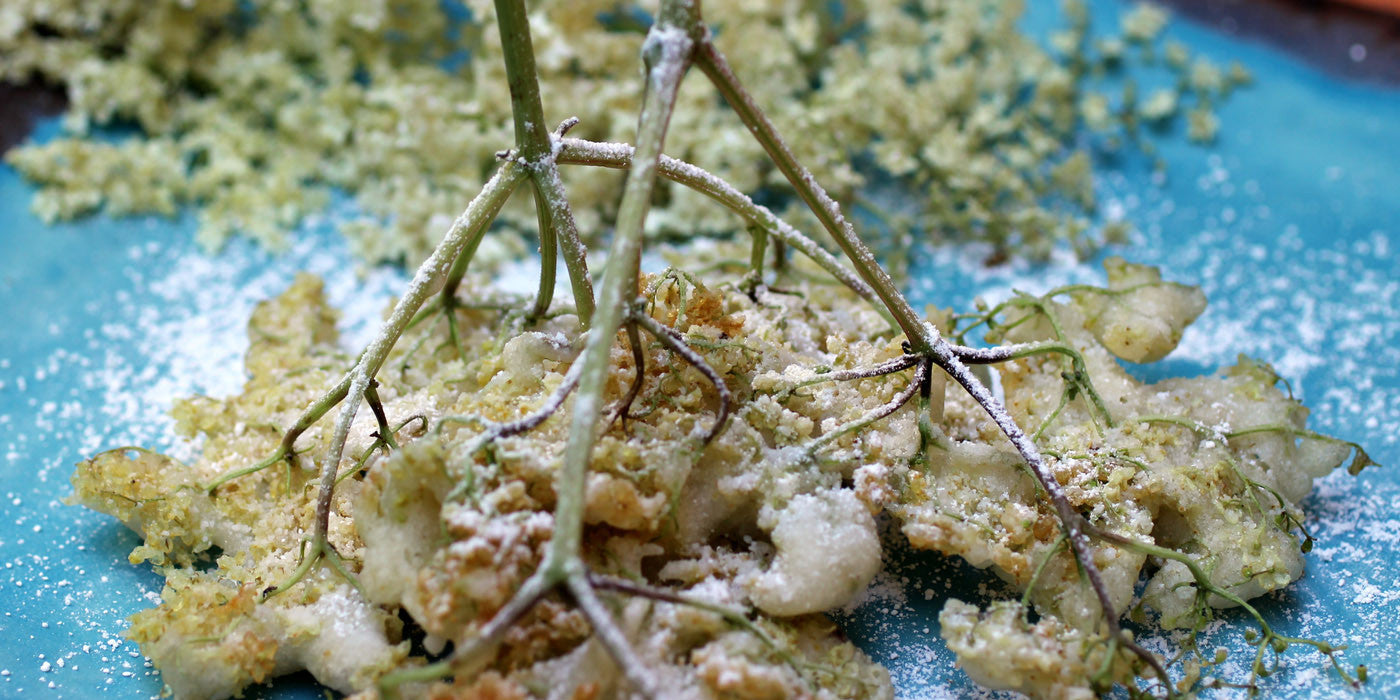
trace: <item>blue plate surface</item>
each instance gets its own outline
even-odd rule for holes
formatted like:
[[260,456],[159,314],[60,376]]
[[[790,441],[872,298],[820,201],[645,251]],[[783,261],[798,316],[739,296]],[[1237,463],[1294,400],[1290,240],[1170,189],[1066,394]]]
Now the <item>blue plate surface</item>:
[[[1344,660],[1369,665],[1372,679],[1359,697],[1400,697],[1400,474],[1400,226],[1400,91],[1339,81],[1273,51],[1176,20],[1167,33],[1217,62],[1240,60],[1259,80],[1221,107],[1221,141],[1209,149],[1186,144],[1179,128],[1151,137],[1167,166],[1165,179],[1155,175],[1148,158],[1127,153],[1101,165],[1098,189],[1105,212],[1134,221],[1143,231],[1130,245],[1111,251],[1136,261],[1162,265],[1170,278],[1201,285],[1213,303],[1173,355],[1144,378],[1207,373],[1243,353],[1272,362],[1313,410],[1313,428],[1364,444],[1388,468],[1324,478],[1307,504],[1318,546],[1308,555],[1309,573],[1289,590],[1261,601],[1269,620],[1287,632],[1351,644]],[[308,225],[308,235],[289,253],[274,257],[240,242],[210,259],[192,245],[193,219],[101,218],[45,227],[27,211],[33,189],[0,165],[0,514],[0,697],[150,697],[160,692],[161,680],[122,633],[127,615],[158,602],[160,578],[125,561],[137,538],[108,517],[62,504],[74,462],[104,448],[129,444],[171,448],[170,400],[193,393],[227,394],[239,389],[245,323],[254,303],[283,289],[298,268],[327,275],[334,300],[347,308],[345,321],[360,337],[394,289],[396,274],[378,271],[363,279],[334,232],[334,216]],[[836,615],[851,636],[890,668],[904,698],[972,697],[984,694],[969,684],[937,637],[937,612],[951,595],[978,600],[1006,593],[993,577],[934,555],[897,549],[885,571],[857,606]],[[994,298],[1079,281],[1102,282],[1098,265],[1067,262],[986,269],[979,264],[985,252],[942,249],[918,252],[910,291],[915,302],[966,307],[976,295]],[[1265,688],[1278,698],[1353,697],[1315,653],[1293,649]],[[1243,624],[1215,629],[1209,641],[1244,655]],[[1026,25],[1039,34],[1058,24],[1048,3],[1036,2]],[[305,682],[282,682],[253,696],[316,697]],[[1097,26],[1115,27],[1122,2],[1094,2]],[[50,121],[35,138],[51,137],[57,126]]]

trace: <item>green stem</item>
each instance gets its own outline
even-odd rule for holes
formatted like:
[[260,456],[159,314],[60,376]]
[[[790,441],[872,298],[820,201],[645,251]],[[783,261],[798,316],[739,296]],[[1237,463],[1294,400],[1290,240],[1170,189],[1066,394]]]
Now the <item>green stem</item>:
[[765,228],[758,226],[750,226],[750,232],[752,239],[752,244],[750,256],[749,269],[741,283],[743,290],[753,298],[758,288],[763,285],[764,266],[769,235]]
[[1223,435],[1228,440],[1253,434],[1266,433],[1277,433],[1296,438],[1316,440],[1346,446],[1352,450],[1352,461],[1348,468],[1349,473],[1356,476],[1364,467],[1376,464],[1366,452],[1359,443],[1329,436],[1288,424],[1281,423],[1264,425],[1228,432]]
[[568,272],[575,301],[576,312],[583,329],[587,329],[591,324],[595,308],[594,291],[586,259],[587,250],[582,241],[555,162],[548,161],[533,173],[536,195],[543,198],[548,210],[565,266]]
[[405,683],[433,681],[454,673],[468,675],[475,672],[488,663],[501,641],[514,623],[526,614],[544,594],[563,580],[559,577],[549,575],[540,570],[523,582],[514,595],[475,636],[460,644],[449,660],[444,660],[428,666],[386,674],[379,682],[379,689],[385,698],[397,697],[397,687]]
[[[1055,353],[1063,355],[1070,361],[1072,373],[1065,376],[1069,385],[1066,391],[1078,386],[1088,398],[1090,407],[1098,412],[1110,428],[1117,424],[1092,384],[1083,355],[1063,340],[1053,316],[1049,317],[1062,338],[1058,341],[1038,341],[986,348],[979,348],[956,345],[948,345],[958,359],[968,365],[981,365],[1001,363],[1038,354]],[[1039,439],[1040,434],[1048,423],[1064,406],[1068,399],[1062,397],[1060,406],[1052,413],[1052,417],[1036,431],[1035,439]],[[1094,418],[1091,410],[1090,419]]]
[[366,397],[376,420],[379,433],[379,440],[393,450],[399,449],[398,445],[392,430],[389,425],[387,416],[384,410],[382,402],[377,392],[378,382],[372,381],[366,392]]
[[[797,230],[724,180],[692,164],[662,155],[657,173],[662,177],[702,193],[734,212],[752,225],[761,228],[774,237],[775,257],[780,261],[785,257],[776,249],[778,245],[789,245],[805,254],[819,266],[862,298],[883,311],[884,307],[873,289],[856,274],[814,241]],[[567,138],[558,157],[560,163],[598,166],[619,169],[630,169],[633,157],[633,147],[627,144],[603,143]]]
[[571,427],[556,485],[555,527],[545,569],[564,566],[576,560],[582,544],[585,480],[602,412],[611,350],[637,291],[644,225],[653,193],[658,162],[680,84],[690,61],[693,43],[689,36],[674,25],[671,13],[663,12],[648,34],[642,50],[647,67],[645,92],[638,130],[637,148],[624,190],[596,312],[580,362],[584,364],[573,409]]
[[1216,595],[1242,608],[1253,617],[1260,626],[1263,633],[1273,635],[1272,630],[1258,610],[1238,595],[1224,588],[1217,586],[1193,558],[1182,552],[1131,538],[1094,527],[1094,535],[1104,540],[1124,547],[1137,553],[1179,563],[1186,567],[1197,585],[1201,587],[1205,592]]
[[[562,250],[575,298],[578,317],[585,328],[590,324],[594,306],[593,290],[586,263],[586,250],[582,243],[554,162],[555,139],[547,129],[543,111],[528,18],[523,0],[495,0],[512,105],[517,149],[516,153],[532,170],[533,189],[539,227],[541,274],[537,296],[530,316],[533,320],[544,317],[552,300],[556,276],[558,254]],[[574,118],[561,126],[557,137],[578,121]]]
[[595,636],[607,650],[632,688],[645,698],[662,698],[658,683],[638,656],[622,631],[611,619],[611,614],[598,597],[584,571],[581,570],[568,576],[565,583],[578,608],[593,627]]
[[1146,424],[1166,424],[1179,426],[1185,428],[1201,439],[1218,439],[1224,450],[1225,461],[1231,472],[1240,482],[1240,488],[1248,495],[1260,518],[1266,518],[1268,513],[1260,501],[1256,492],[1261,490],[1273,495],[1281,510],[1287,508],[1285,499],[1273,489],[1247,476],[1244,472],[1239,460],[1229,448],[1228,439],[1224,434],[1211,427],[1185,417],[1167,416],[1139,416],[1134,421]]
[[228,482],[246,475],[260,471],[289,456],[284,447],[280,446],[273,454],[256,464],[226,472],[204,487],[204,491],[211,494],[224,484]]
[[298,566],[286,580],[274,587],[263,592],[260,600],[264,601],[288,590],[303,580],[315,565],[323,559],[364,598],[364,592],[356,577],[347,570],[337,552],[324,540],[311,542],[311,552],[306,551],[307,540],[302,540],[302,559]]
[[543,112],[528,18],[523,0],[495,0],[495,5],[511,101],[518,155],[528,163],[536,162],[550,154],[551,144]]
[[532,178],[534,202],[536,208],[540,257],[541,261],[540,274],[536,298],[528,317],[532,321],[543,318],[548,312],[553,296],[557,276],[558,244],[552,215],[547,200],[538,180]]
[[889,402],[870,410],[857,419],[830,431],[808,442],[804,449],[808,455],[814,455],[824,447],[845,436],[860,430],[890,415],[907,403],[924,384],[930,370],[930,363],[925,360],[916,365],[915,375],[906,386]]
[[[731,625],[750,633],[794,671],[815,670],[835,675],[839,674],[837,669],[816,664],[806,663],[795,656],[791,650],[775,641],[769,634],[739,611],[701,599],[613,577],[589,576],[589,582],[595,589],[612,591],[665,603],[688,606],[718,615]],[[807,679],[803,677],[804,685]]]
[[1067,546],[1067,537],[1062,533],[1055,541],[1051,547],[1045,554],[1034,570],[1021,599],[1021,607],[1028,610],[1034,589],[1047,566],[1054,557]]
[[917,457],[920,463],[927,464],[929,446],[939,446],[934,425],[942,421],[942,402],[937,403],[936,410],[931,400],[936,386],[940,397],[944,395],[945,388],[942,371],[937,373],[939,379],[936,385],[933,377],[935,373],[930,370],[925,376],[920,388],[917,409],[917,425],[920,436],[920,445]]
[[292,459],[295,455],[295,443],[298,438],[333,407],[345,398],[350,388],[351,374],[347,373],[336,386],[303,411],[291,428],[286,431],[276,452],[271,456],[252,466],[231,471],[217,478],[205,487],[205,491],[211,494],[220,486],[236,478],[259,471],[283,459]]
[[612,416],[607,421],[608,426],[621,419],[624,430],[630,409],[643,387],[646,377],[646,368],[645,353],[636,322],[626,324],[625,328],[634,366],[634,375],[628,390]]
[[436,249],[419,267],[404,296],[400,298],[378,335],[361,356],[350,374],[350,384],[346,396],[355,398],[345,402],[337,422],[321,468],[314,537],[318,544],[326,541],[335,482],[350,427],[371,380],[381,367],[400,336],[430,295],[438,289],[453,265],[470,241],[478,238],[495,218],[516,185],[526,173],[512,161],[506,161],[498,170],[453,224]]
[[732,395],[721,375],[710,366],[699,353],[689,347],[682,336],[673,329],[665,326],[645,313],[634,312],[631,316],[633,323],[644,328],[663,345],[674,353],[679,355],[709,380],[714,387],[718,396],[718,408],[714,423],[701,444],[707,445],[724,429],[730,414]]
[[[487,231],[483,227],[477,234],[470,239],[456,258],[446,276],[441,293],[443,312],[451,317],[458,303],[456,299],[456,293],[475,254]],[[518,181],[511,184],[512,192]]]
[[1038,444],[1043,434],[1059,415],[1067,405],[1071,397],[1071,389],[1067,389],[1061,392],[1061,396],[1059,402],[1049,415],[1044,418],[1040,425],[1034,432],[1031,437],[1032,441]]
[[[516,151],[513,155],[533,167],[551,155],[552,146],[543,113],[528,17],[523,0],[495,0],[514,123]],[[533,188],[537,216],[541,271],[537,296],[528,318],[537,319],[546,314],[553,297],[557,266],[557,243],[550,209],[540,183],[537,179]]]
[[910,342],[916,353],[930,353],[937,338],[910,305],[871,251],[857,235],[837,204],[816,181],[809,171],[800,164],[782,137],[732,71],[724,57],[712,43],[705,39],[696,49],[695,63],[711,80],[729,105],[749,129],[793,187],[854,265],[862,278],[875,292]]
[[761,278],[763,271],[766,253],[768,235],[766,229],[759,228],[753,232],[753,243],[750,258],[750,269],[751,273]]
[[414,668],[398,670],[384,675],[377,681],[381,697],[385,700],[397,700],[401,697],[398,691],[400,686],[409,683],[425,683],[443,679],[452,673],[452,664],[450,660],[443,660],[430,664]]

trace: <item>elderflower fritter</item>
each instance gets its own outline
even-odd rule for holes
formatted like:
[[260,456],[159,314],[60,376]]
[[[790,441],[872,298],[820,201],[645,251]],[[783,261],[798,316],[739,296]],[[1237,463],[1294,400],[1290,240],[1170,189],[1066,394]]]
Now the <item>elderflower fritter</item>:
[[[137,553],[160,564],[168,582],[163,605],[134,618],[133,632],[178,697],[223,697],[262,680],[303,668],[343,693],[364,690],[386,671],[412,663],[394,612],[402,608],[426,631],[430,648],[469,640],[540,563],[553,531],[553,479],[568,426],[569,404],[533,431],[481,444],[483,422],[517,419],[555,391],[576,355],[577,319],[560,314],[522,333],[508,314],[491,309],[457,309],[464,355],[457,352],[440,320],[415,326],[381,372],[378,393],[403,445],[384,457],[373,419],[353,424],[333,503],[330,542],[359,583],[353,587],[328,568],[313,569],[300,584],[264,601],[261,594],[291,576],[315,497],[313,468],[329,437],[317,428],[298,439],[294,459],[220,483],[218,477],[258,461],[277,448],[281,432],[343,360],[319,281],[303,275],[278,300],[260,305],[250,322],[249,381],[239,397],[183,401],[176,412],[182,432],[204,438],[202,457],[188,466],[146,451],[114,450],[85,463],[75,477],[76,501],[118,516],[147,540]],[[760,608],[763,636],[712,620],[696,627],[694,615],[638,613],[637,644],[681,697],[712,698],[733,691],[735,678],[751,679],[754,697],[787,697],[800,688],[824,698],[890,697],[888,675],[810,614],[843,604],[863,588],[882,561],[870,508],[842,483],[860,463],[892,468],[909,453],[908,420],[890,422],[820,453],[806,448],[812,434],[886,401],[895,382],[877,382],[873,392],[854,384],[830,384],[774,400],[776,388],[754,389],[750,379],[792,367],[884,359],[898,354],[897,344],[867,341],[884,325],[877,313],[817,304],[796,295],[762,292],[752,299],[730,283],[714,289],[677,270],[647,280],[650,314],[678,331],[725,377],[741,401],[738,418],[705,450],[699,442],[713,420],[712,396],[697,374],[662,347],[647,347],[642,389],[627,418],[601,437],[588,485],[586,554],[600,573],[638,577],[643,557],[663,557],[689,592],[722,605]],[[614,681],[579,614],[550,602],[532,611],[506,641],[500,675],[476,680],[524,689],[560,670],[604,688]],[[797,555],[792,533],[830,529],[820,562]],[[616,401],[639,373],[629,353],[618,347],[613,360],[621,369],[607,393]],[[767,538],[776,542],[726,554],[716,551],[736,533]],[[730,564],[694,577],[683,563],[719,556]],[[208,573],[188,567],[214,546],[223,552]],[[807,298],[849,303],[845,293],[813,288]]]
[[[1305,431],[1306,409],[1276,386],[1279,377],[1264,364],[1245,359],[1214,377],[1178,378],[1147,385],[1130,377],[1115,360],[1153,361],[1174,348],[1186,326],[1205,308],[1197,289],[1161,280],[1156,269],[1108,259],[1108,288],[1067,287],[1044,297],[1020,296],[984,314],[998,340],[1016,343],[1050,342],[1059,350],[1029,354],[998,367],[1010,415],[1034,437],[1067,498],[1096,528],[1170,551],[1175,558],[1152,572],[1144,550],[1096,540],[1093,557],[1115,609],[1125,608],[1142,578],[1148,580],[1142,602],[1160,613],[1162,626],[1199,629],[1214,608],[1235,605],[1225,594],[1245,600],[1286,586],[1301,575],[1308,541],[1299,504],[1314,480],[1339,466],[1356,446]],[[1061,540],[1061,526],[1010,446],[998,442],[986,416],[960,392],[952,391],[945,409],[946,449],[931,452],[927,467],[907,470],[897,503],[891,507],[913,545],[959,555],[978,567],[990,567],[1021,590],[1053,624],[1031,628],[1006,609],[996,608],[979,623],[976,610],[953,600],[943,617],[959,626],[944,635],[974,678],[991,687],[1015,688],[1038,697],[1090,697],[1092,682],[1082,672],[1049,681],[1042,674],[1060,672],[1058,658],[1101,631],[1102,610]],[[1198,579],[1185,562],[1197,563],[1207,579]],[[1354,460],[1369,461],[1357,448]]]
[[1089,700],[1099,696],[1086,680],[1104,668],[1108,670],[1105,681],[1128,681],[1133,675],[1132,656],[1121,649],[1114,659],[1107,660],[1104,641],[1047,616],[1033,624],[1028,622],[1025,608],[1010,601],[993,603],[986,611],[952,598],[939,615],[940,635],[957,655],[959,665],[977,682],[989,688],[1018,691],[1036,700]]
[[[1000,431],[964,391],[950,389],[923,438],[911,395],[918,374],[825,375],[900,358],[904,351],[876,312],[853,305],[850,291],[793,277],[782,291],[671,269],[640,280],[646,315],[677,332],[722,377],[733,397],[733,419],[707,444],[717,409],[713,386],[661,343],[643,345],[641,366],[622,342],[613,346],[606,399],[617,413],[598,440],[586,486],[583,557],[598,575],[668,583],[684,598],[670,601],[634,597],[621,604],[623,628],[671,697],[891,697],[888,674],[836,634],[819,612],[845,604],[869,582],[883,560],[873,516],[888,511],[911,543],[991,568],[1025,591],[1043,619],[1029,626],[1020,606],[1000,605],[983,614],[954,601],[944,612],[944,637],[979,683],[1070,698],[1144,670],[1133,656],[1111,667],[1082,661],[1105,650],[1101,608],[1060,539],[1060,524]],[[330,438],[322,426],[301,435],[290,458],[233,478],[220,478],[274,454],[287,426],[345,363],[318,280],[303,275],[277,300],[260,305],[250,322],[249,381],[239,397],[183,401],[175,411],[182,434],[205,440],[200,460],[188,465],[143,450],[114,449],[79,466],[74,500],[117,516],[143,536],[133,558],[153,561],[168,578],[162,606],[135,616],[132,631],[178,697],[222,697],[273,676],[303,668],[342,692],[363,691],[386,672],[415,666],[395,612],[403,609],[425,632],[430,652],[472,640],[544,559],[554,532],[555,476],[568,433],[571,399],[529,431],[493,437],[492,427],[523,417],[550,399],[577,358],[579,327],[572,313],[557,313],[522,331],[517,301],[494,298],[455,310],[455,341],[439,310],[411,328],[384,365],[376,392],[399,446],[390,450],[373,416],[352,424],[332,503],[329,539],[353,584],[329,567],[315,567],[286,591],[264,601],[260,595],[292,577],[314,501],[313,469]],[[1160,612],[1163,625],[1196,628],[1212,609],[1283,587],[1301,575],[1299,500],[1355,447],[1305,431],[1306,410],[1276,388],[1277,376],[1263,363],[1243,360],[1224,375],[1141,384],[1122,371],[1115,357],[1146,359],[1168,352],[1202,308],[1198,290],[1161,280],[1156,270],[1111,258],[1107,288],[1071,287],[982,310],[993,335],[1014,343],[1054,340],[1055,354],[1028,353],[999,367],[1008,412],[1036,438],[1067,499],[1095,528],[1160,548],[1174,558],[1148,572],[1146,552],[1096,539],[1090,550],[1113,607],[1121,611],[1145,577],[1144,603]],[[524,615],[504,641],[491,672],[409,690],[452,697],[488,691],[529,698],[549,678],[606,690],[620,681],[579,612],[548,600]],[[717,269],[743,251],[724,245],[687,249],[685,260]],[[223,553],[208,572],[190,566],[215,546]],[[956,337],[953,315],[931,316]],[[725,617],[722,610],[754,610],[754,619]],[[893,405],[881,421],[862,418]]]

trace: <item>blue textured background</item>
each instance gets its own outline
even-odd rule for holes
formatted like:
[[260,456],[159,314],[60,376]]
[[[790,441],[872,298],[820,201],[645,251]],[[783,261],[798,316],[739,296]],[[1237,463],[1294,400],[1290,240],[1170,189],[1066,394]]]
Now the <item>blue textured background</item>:
[[[124,560],[137,539],[110,518],[61,504],[73,463],[99,449],[123,444],[170,445],[169,422],[160,418],[175,395],[237,390],[245,320],[254,302],[276,292],[303,266],[333,275],[333,298],[357,306],[360,321],[372,316],[393,278],[379,273],[362,282],[327,220],[289,254],[272,257],[239,242],[211,263],[192,244],[193,219],[98,218],[46,228],[27,211],[32,189],[0,165],[0,541],[0,697],[147,697],[159,692],[161,683],[134,646],[121,638],[126,616],[157,601],[159,577]],[[1365,444],[1381,463],[1400,467],[1400,202],[1400,91],[1344,83],[1269,50],[1175,20],[1167,33],[1221,63],[1238,58],[1259,80],[1223,105],[1221,141],[1209,150],[1185,143],[1180,127],[1153,136],[1168,175],[1155,183],[1148,158],[1130,154],[1103,163],[1098,187],[1105,211],[1120,213],[1143,230],[1131,245],[1112,251],[1133,260],[1164,265],[1170,278],[1202,285],[1213,303],[1174,355],[1148,377],[1209,372],[1242,352],[1273,362],[1314,410],[1314,428]],[[1282,630],[1352,642],[1346,661],[1369,664],[1373,678],[1362,697],[1400,696],[1400,476],[1388,469],[1328,477],[1309,501],[1317,542],[1304,580],[1261,606]],[[937,638],[936,614],[949,595],[976,598],[1003,592],[994,578],[927,554],[900,550],[859,607],[838,615],[850,635],[891,668],[904,698],[976,695]],[[911,289],[915,301],[964,306],[977,294],[1003,298],[1014,287],[1036,292],[1070,281],[1102,281],[1097,265],[1065,263],[983,270],[979,253],[946,249],[920,252]],[[1316,654],[1295,649],[1266,688],[1282,697],[1349,696]],[[1026,24],[1037,33],[1057,24],[1049,3],[1036,2]],[[1097,26],[1114,28],[1121,3],[1095,2]],[[263,696],[314,696],[305,685],[285,681]],[[1238,625],[1217,631],[1211,642],[1242,650]],[[36,137],[56,132],[48,122]]]

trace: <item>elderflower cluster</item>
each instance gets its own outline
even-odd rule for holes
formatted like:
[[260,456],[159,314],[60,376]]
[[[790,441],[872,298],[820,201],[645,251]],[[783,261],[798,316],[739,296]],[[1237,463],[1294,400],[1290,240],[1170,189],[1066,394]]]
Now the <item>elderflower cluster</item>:
[[[338,191],[352,194],[357,209],[343,228],[365,260],[415,263],[424,258],[494,166],[496,152],[512,145],[510,102],[492,4],[473,0],[457,11],[435,0],[361,0],[311,3],[159,0],[16,0],[0,5],[0,81],[42,80],[65,87],[71,104],[63,135],[47,143],[17,148],[6,160],[39,186],[33,209],[49,222],[98,212],[170,214],[190,204],[199,212],[199,240],[213,248],[240,232],[275,248]],[[704,5],[719,47],[819,181],[842,201],[853,201],[874,171],[895,177],[917,196],[913,217],[888,221],[896,237],[913,231],[990,241],[1001,254],[1045,255],[1058,240],[1087,251],[1094,199],[1088,156],[1073,144],[1081,125],[1122,138],[1134,134],[1136,120],[1163,123],[1178,114],[1180,89],[1155,93],[1139,107],[1128,93],[1116,105],[1088,88],[1093,77],[1120,66],[1127,44],[1149,51],[1166,18],[1149,4],[1124,16],[1121,38],[1089,42],[1087,16],[1077,0],[1067,4],[1070,27],[1048,52],[1017,30],[1021,1],[894,2],[790,3],[714,0]],[[646,10],[610,0],[562,0],[537,4],[530,18],[546,114],[553,123],[578,115],[578,135],[596,140],[631,141],[641,92],[636,75]],[[708,168],[746,192],[779,199],[789,187],[705,82],[696,75],[684,85],[668,142],[669,154]],[[695,193],[664,185],[648,225],[655,236],[729,233],[740,223]],[[1219,126],[1209,106],[1242,80],[1172,45],[1166,59],[1198,99],[1187,117],[1192,137],[1208,141]],[[564,173],[584,236],[599,237],[614,217],[621,174]],[[505,215],[516,230],[530,231],[534,220],[523,197]],[[139,128],[140,136],[112,138],[94,128],[127,123]],[[1103,236],[1122,237],[1125,227],[1116,223]],[[852,159],[872,162],[874,168],[855,169]]]
[[[1149,362],[1165,357],[1206,304],[1196,288],[1161,281],[1157,269],[1109,258],[1107,288],[1071,288],[1065,301],[1022,296],[1007,304],[989,336],[1010,343],[1056,342],[1073,350],[1080,365],[1057,353],[1035,354],[998,366],[1009,414],[1034,437],[1068,501],[1096,527],[1125,538],[1170,550],[1185,560],[1150,560],[1147,552],[1100,539],[1091,551],[1114,609],[1125,610],[1144,580],[1141,604],[1159,613],[1161,627],[1199,630],[1212,618],[1212,608],[1235,606],[1222,592],[1246,600],[1285,587],[1302,575],[1308,542],[1300,504],[1314,482],[1354,454],[1353,470],[1370,462],[1358,447],[1304,430],[1308,410],[1277,386],[1279,378],[1268,366],[1244,357],[1215,376],[1168,379],[1149,385],[1132,378],[1117,361]],[[1098,686],[1121,681],[1122,670],[1086,673],[1086,649],[1103,654],[1102,608],[1063,542],[1057,516],[1010,445],[999,442],[978,406],[955,392],[946,407],[946,452],[926,470],[910,470],[901,501],[890,509],[913,545],[960,556],[978,567],[988,567],[1023,591],[1047,621],[1031,626],[1021,606],[995,605],[985,613],[954,599],[945,607],[943,636],[973,678],[990,687],[1016,689],[1035,698],[1090,698]],[[1193,577],[1185,559],[1206,571],[1206,583]]]

